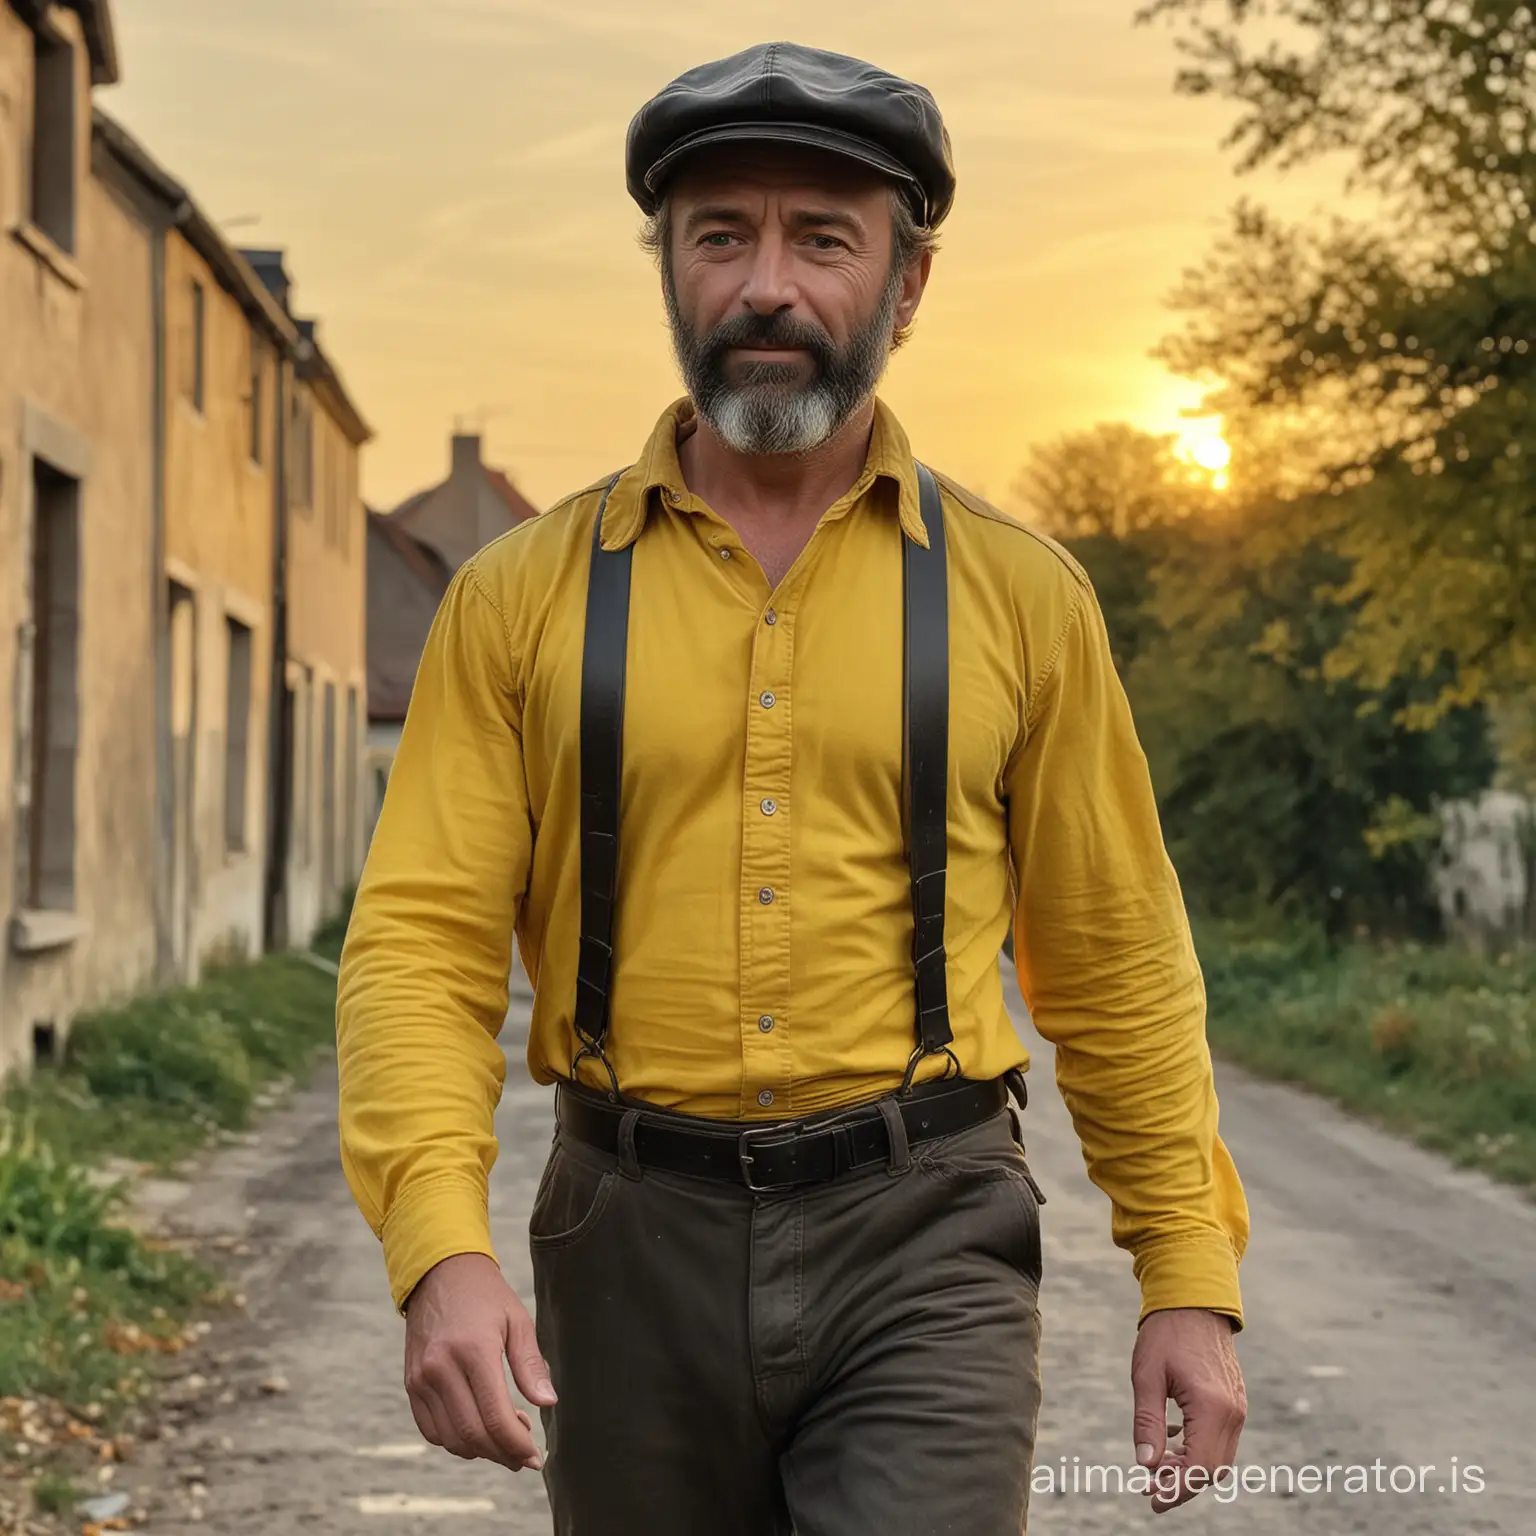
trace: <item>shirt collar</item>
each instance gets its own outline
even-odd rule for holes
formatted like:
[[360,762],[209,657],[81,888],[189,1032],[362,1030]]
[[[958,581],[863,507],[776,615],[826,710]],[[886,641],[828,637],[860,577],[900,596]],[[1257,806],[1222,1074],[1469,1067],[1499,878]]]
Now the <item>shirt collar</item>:
[[[695,409],[690,399],[683,396],[664,411],[638,460],[619,477],[609,498],[603,522],[602,545],[607,550],[621,549],[636,541],[653,504],[653,491],[671,504],[681,504],[688,496],[677,451],[679,432],[691,425]],[[920,512],[918,487],[908,438],[892,410],[877,397],[872,431],[864,471],[845,500],[850,507],[878,480],[891,481],[898,489],[898,515],[903,531],[925,549],[929,543]]]

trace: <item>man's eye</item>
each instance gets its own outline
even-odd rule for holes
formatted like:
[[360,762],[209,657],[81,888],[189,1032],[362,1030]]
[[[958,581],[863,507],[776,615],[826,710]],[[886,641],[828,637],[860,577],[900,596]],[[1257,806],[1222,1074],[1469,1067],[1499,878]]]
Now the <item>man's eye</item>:
[[823,251],[832,251],[845,248],[844,242],[837,238],[826,234],[819,234],[811,237],[811,243],[815,249]]
[[701,244],[715,248],[723,248],[730,243],[734,237],[728,232],[721,231],[707,234],[702,238]]

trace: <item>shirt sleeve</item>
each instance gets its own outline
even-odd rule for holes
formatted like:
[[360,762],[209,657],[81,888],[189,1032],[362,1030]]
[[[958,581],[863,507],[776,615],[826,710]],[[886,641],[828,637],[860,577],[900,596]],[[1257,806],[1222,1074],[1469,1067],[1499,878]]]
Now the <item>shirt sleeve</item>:
[[419,1279],[440,1260],[467,1251],[495,1256],[489,1232],[487,1180],[497,1154],[493,1120],[507,1070],[497,1038],[506,1013],[515,917],[529,874],[532,834],[520,738],[521,719],[506,623],[471,562],[452,581],[430,631],[349,925],[338,981],[339,1126],[343,1167],[357,1204],[382,1243],[392,1295],[401,1308]]
[[1081,1142],[1090,1177],[1111,1199],[1113,1240],[1131,1253],[1142,1294],[1142,1315],[1173,1307],[1207,1307],[1242,1323],[1237,1267],[1248,1237],[1248,1214],[1237,1172],[1218,1134],[1218,1109],[1205,1030],[1205,992],[1178,883],[1164,846],[1148,768],[1112,658],[1100,608],[1087,584],[1080,585],[1028,706],[1025,737],[1007,771],[1010,835],[1017,887],[1015,954],[1020,985],[1038,1031],[1056,1047],[1056,1077]]

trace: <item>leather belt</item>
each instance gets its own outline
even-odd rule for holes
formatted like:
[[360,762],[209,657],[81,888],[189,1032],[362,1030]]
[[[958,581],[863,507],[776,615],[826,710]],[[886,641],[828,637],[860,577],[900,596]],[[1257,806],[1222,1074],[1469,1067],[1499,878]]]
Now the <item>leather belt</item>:
[[633,1113],[633,1151],[640,1167],[741,1184],[756,1192],[773,1192],[827,1182],[851,1170],[890,1162],[892,1146],[886,1115],[895,1109],[911,1146],[964,1131],[998,1114],[1008,1101],[1008,1082],[1002,1079],[981,1082],[941,1082],[923,1085],[904,1096],[887,1099],[887,1110],[872,1102],[791,1121],[755,1122],[714,1121],[618,1103],[584,1089],[561,1084],[556,1100],[560,1132],[601,1151],[619,1154],[623,1121]]

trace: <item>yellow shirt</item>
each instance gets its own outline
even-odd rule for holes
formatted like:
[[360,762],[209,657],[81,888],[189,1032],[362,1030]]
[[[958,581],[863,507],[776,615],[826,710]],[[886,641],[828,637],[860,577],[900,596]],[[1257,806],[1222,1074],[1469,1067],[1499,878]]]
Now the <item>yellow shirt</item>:
[[[634,543],[610,1055],[624,1094],[693,1114],[727,1118],[794,1117],[896,1088],[915,1042],[910,891],[902,828],[902,529],[925,543],[909,442],[891,412],[878,406],[864,474],[827,513],[777,591],[727,523],[685,488],[675,442],[692,406],[678,401],[612,493],[601,537],[608,548]],[[1066,552],[941,477],[949,562],[951,706],[946,947],[953,1048],[967,1077],[989,1079],[1027,1061],[1005,1007],[997,956],[1013,916],[1020,983],[1038,1029],[1057,1046],[1057,1074],[1095,1181],[1112,1198],[1114,1239],[1132,1252],[1146,1310],[1201,1305],[1241,1318],[1236,1266],[1248,1233],[1243,1191],[1217,1130],[1202,981],[1146,769],[1088,578]],[[579,923],[579,698],[588,561],[601,485],[577,494],[486,547],[455,576],[428,640],[341,959],[338,1016],[343,1163],[357,1202],[381,1240],[397,1304],[434,1263],[457,1252],[491,1252],[486,1208],[513,929],[536,990],[527,1066],[541,1084],[570,1072]]]

